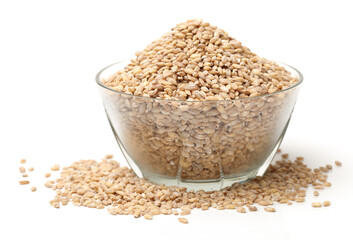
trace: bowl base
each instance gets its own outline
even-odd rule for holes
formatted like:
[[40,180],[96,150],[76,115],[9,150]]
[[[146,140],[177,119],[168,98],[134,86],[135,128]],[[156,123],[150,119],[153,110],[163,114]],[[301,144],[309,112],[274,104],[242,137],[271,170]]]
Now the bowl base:
[[210,191],[216,191],[232,185],[236,183],[243,183],[248,181],[252,179],[257,176],[257,171],[252,171],[246,174],[242,174],[242,176],[227,178],[223,178],[207,180],[182,180],[178,178],[169,178],[165,176],[162,176],[154,174],[148,175],[150,174],[144,174],[143,176],[150,181],[157,184],[161,185],[163,184],[167,186],[177,186],[182,188],[186,187],[188,191],[197,191],[202,190],[207,192]]

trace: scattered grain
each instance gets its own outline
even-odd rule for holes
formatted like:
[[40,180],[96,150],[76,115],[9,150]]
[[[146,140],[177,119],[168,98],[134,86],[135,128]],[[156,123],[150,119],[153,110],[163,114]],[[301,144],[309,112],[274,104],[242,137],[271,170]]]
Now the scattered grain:
[[70,166],[63,168],[58,179],[46,182],[45,186],[56,191],[56,197],[49,203],[55,207],[60,207],[60,203],[65,206],[70,201],[76,206],[83,206],[91,208],[108,208],[109,213],[116,215],[131,215],[135,217],[144,216],[148,218],[158,214],[172,215],[188,215],[195,207],[206,211],[211,207],[219,210],[228,209],[234,209],[241,213],[246,212],[245,207],[251,212],[257,210],[256,204],[265,206],[264,210],[271,212],[276,210],[270,206],[276,203],[285,203],[290,205],[294,202],[304,202],[307,188],[311,185],[325,189],[325,182],[318,181],[328,177],[319,170],[315,172],[300,161],[281,160],[271,164],[263,177],[257,177],[251,181],[241,184],[235,184],[219,191],[206,192],[202,191],[193,191],[187,192],[185,188],[173,186],[156,185],[144,179],[138,178],[130,168],[120,166],[118,162],[104,158],[99,162],[92,160],[82,160],[75,162]]
[[275,208],[271,207],[265,207],[264,210],[268,212],[275,212],[276,211]]
[[257,211],[257,207],[255,206],[248,206],[249,211],[250,211],[252,212]]
[[221,205],[219,205],[218,207],[217,205],[217,210],[225,210],[225,207]]
[[228,204],[230,205],[226,205],[225,208],[228,209],[236,209],[236,206],[232,204]]
[[55,165],[51,167],[51,171],[59,171],[60,170],[60,166],[57,164],[55,164]]
[[20,173],[25,173],[26,171],[24,167],[20,167],[19,169]]
[[324,207],[327,207],[331,205],[331,202],[329,201],[324,201],[323,204]]
[[313,202],[312,205],[312,207],[317,208],[322,207],[322,203],[318,202]]
[[180,223],[187,224],[188,222],[189,221],[185,218],[178,218],[178,220]]
[[332,184],[329,182],[324,182],[324,186],[327,187],[331,187]]
[[314,196],[319,196],[319,192],[315,190],[313,193]]
[[48,181],[45,183],[45,187],[50,188],[52,188],[54,183],[54,181]]
[[106,156],[105,154],[105,159],[111,159],[115,156],[112,154],[107,154]]
[[210,208],[207,206],[203,206],[202,205],[201,210],[208,210]]
[[52,202],[51,205],[55,208],[60,208],[60,203],[56,201]]
[[238,207],[236,208],[237,212],[242,213],[246,213],[246,211],[244,207]]
[[45,176],[47,178],[49,178],[51,175],[51,173],[46,173]]
[[29,167],[28,170],[29,171],[31,172],[34,171],[34,167]]
[[28,177],[28,174],[22,174],[22,177]]
[[26,185],[30,183],[30,182],[26,180],[22,180],[18,182],[21,184],[19,185]]
[[335,163],[336,166],[342,166],[342,163],[340,161],[336,160]]
[[295,201],[299,203],[302,202],[306,201],[305,200],[305,198],[303,197],[299,197],[298,199],[297,197]]
[[38,189],[34,186],[32,186],[31,189],[32,192],[34,192]]
[[182,211],[181,210],[180,215],[189,215],[191,212],[191,206],[189,205],[183,205],[185,206],[181,206],[180,208]]
[[26,159],[21,159],[20,162],[22,164],[26,163]]

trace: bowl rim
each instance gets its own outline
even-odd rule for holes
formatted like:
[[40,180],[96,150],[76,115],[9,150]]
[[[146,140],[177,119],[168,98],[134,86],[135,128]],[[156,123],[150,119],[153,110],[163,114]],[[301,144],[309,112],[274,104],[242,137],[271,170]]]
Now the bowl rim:
[[209,103],[228,102],[241,101],[259,98],[266,97],[274,95],[288,91],[297,87],[302,84],[302,83],[304,79],[303,74],[298,70],[290,65],[284,63],[279,61],[272,61],[283,67],[287,70],[290,69],[296,73],[298,77],[298,81],[296,83],[289,87],[276,92],[261,95],[257,96],[242,98],[235,99],[221,100],[208,100],[203,101],[191,100],[185,100],[165,99],[155,98],[149,97],[139,96],[122,92],[113,89],[103,84],[100,79],[101,74],[107,69],[115,65],[123,63],[129,61],[127,60],[122,60],[109,65],[100,70],[96,75],[95,79],[97,84],[101,87],[102,87],[115,93],[121,94],[127,96],[139,98],[147,100],[161,101],[172,102],[196,103]]

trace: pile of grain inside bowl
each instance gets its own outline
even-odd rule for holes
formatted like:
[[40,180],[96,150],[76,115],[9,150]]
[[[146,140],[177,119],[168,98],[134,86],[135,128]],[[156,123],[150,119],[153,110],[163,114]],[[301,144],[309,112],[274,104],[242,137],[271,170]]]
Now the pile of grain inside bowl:
[[155,40],[142,51],[136,53],[136,57],[127,66],[102,82],[107,86],[121,92],[140,96],[164,99],[201,101],[224,100],[252,97],[276,92],[289,87],[298,81],[290,73],[276,63],[260,57],[251,51],[240,42],[230,36],[223,30],[200,20],[189,20],[186,22],[179,24],[159,39]]
[[[298,82],[299,75],[293,69],[293,75],[283,67],[273,62],[258,56],[222,30],[200,20],[191,20],[184,23],[179,24],[168,33],[150,44],[145,50],[138,52],[127,66],[106,79],[98,79],[106,86],[119,92],[119,93],[102,88],[104,104],[110,120],[125,148],[137,165],[151,175],[158,175],[169,178],[179,175],[182,180],[216,180],[223,176],[228,177],[253,171],[261,166],[266,153],[270,152],[282,133],[295,103],[298,88],[288,88]],[[250,98],[256,96],[262,97]]]
[[[313,169],[305,166],[303,157],[298,157],[294,162],[285,157],[270,166],[266,174],[243,184],[235,184],[222,190],[209,192],[201,191],[196,192],[173,186],[156,185],[144,179],[138,178],[129,167],[122,167],[115,160],[104,158],[99,162],[92,160],[82,160],[75,162],[70,166],[62,169],[60,178],[45,185],[56,192],[56,197],[49,202],[53,207],[58,208],[62,205],[66,205],[70,202],[74,205],[100,209],[107,208],[112,215],[132,215],[137,218],[142,216],[150,221],[154,215],[189,215],[194,208],[205,210],[212,208],[220,210],[233,209],[240,213],[253,212],[259,207],[268,212],[276,212],[275,207],[270,207],[277,203],[291,205],[296,202],[300,203],[305,201],[306,192],[310,184],[316,190],[322,190],[332,185],[327,180],[327,174],[332,168],[331,164]],[[311,203],[313,207],[330,206],[329,201]],[[189,221],[183,217],[178,219],[183,224]]]

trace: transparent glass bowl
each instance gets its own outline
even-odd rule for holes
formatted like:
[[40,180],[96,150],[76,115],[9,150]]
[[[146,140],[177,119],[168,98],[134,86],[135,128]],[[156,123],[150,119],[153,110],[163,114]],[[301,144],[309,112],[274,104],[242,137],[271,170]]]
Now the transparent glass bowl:
[[109,122],[119,145],[127,161],[136,174],[158,184],[175,185],[188,188],[188,190],[218,190],[237,182],[243,182],[264,174],[275,154],[284,136],[292,114],[300,86],[303,80],[302,74],[294,68],[284,64],[280,64],[294,76],[298,78],[298,82],[289,88],[275,93],[254,97],[234,100],[212,101],[186,101],[166,100],[136,96],[120,92],[110,88],[101,83],[102,79],[106,79],[127,65],[128,61],[122,61],[106,67],[97,74],[96,78]]

